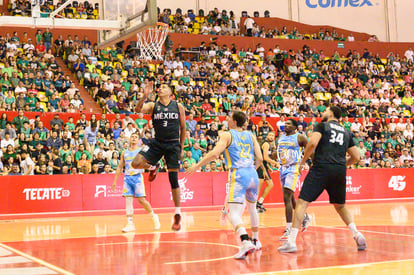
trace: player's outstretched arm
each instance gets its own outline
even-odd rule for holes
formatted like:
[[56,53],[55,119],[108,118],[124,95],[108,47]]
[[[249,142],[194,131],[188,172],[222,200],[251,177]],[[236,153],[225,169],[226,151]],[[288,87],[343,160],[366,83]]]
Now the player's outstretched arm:
[[146,86],[145,88],[142,96],[138,102],[135,108],[135,112],[139,113],[150,114],[151,114],[155,103],[151,102],[144,104],[148,97],[153,91],[153,83],[151,82],[149,82]]
[[260,146],[255,136],[253,135],[251,135],[252,137],[254,147],[255,161],[255,168],[257,169],[262,165],[263,161],[263,156],[261,151]]
[[346,166],[350,166],[356,163],[360,160],[360,156],[358,150],[356,146],[351,146],[353,147],[348,148],[347,153],[348,151],[349,156],[346,160]]
[[217,159],[224,150],[230,145],[231,141],[231,134],[228,132],[223,132],[220,136],[219,140],[213,150],[212,150],[203,158],[196,164],[189,168],[186,172],[191,175],[192,174],[206,164],[213,160]]
[[263,153],[263,159],[272,166],[276,166],[277,164],[277,160],[276,162],[273,158],[272,160],[272,156],[269,156],[269,152],[270,146],[268,142],[266,142],[262,145]]
[[119,177],[122,172],[124,165],[124,153],[125,153],[124,151],[121,155],[119,164],[118,165],[116,170],[115,175],[112,186],[112,191],[115,191],[117,181]]
[[186,124],[185,109],[183,105],[182,104],[178,104],[180,117],[180,135],[181,153],[181,160],[183,159],[184,155],[184,146],[186,135]]
[[322,134],[318,132],[313,132],[306,146],[304,151],[304,155],[300,163],[300,167],[302,167],[304,166],[306,162],[312,154],[317,146],[319,142],[322,137]]

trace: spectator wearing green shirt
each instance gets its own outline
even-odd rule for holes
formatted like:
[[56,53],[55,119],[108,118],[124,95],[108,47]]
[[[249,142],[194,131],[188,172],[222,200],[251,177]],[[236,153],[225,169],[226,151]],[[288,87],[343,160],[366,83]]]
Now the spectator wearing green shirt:
[[186,152],[190,151],[191,147],[194,145],[195,141],[191,136],[190,131],[187,130],[186,132],[186,136],[184,142],[184,148],[183,148]]
[[319,113],[323,114],[321,113],[325,112],[326,108],[326,106],[325,106],[323,101],[322,100],[318,103],[320,104],[317,106],[317,111],[318,109]]
[[80,160],[83,153],[85,153],[87,157],[88,160],[91,160],[91,156],[89,152],[86,149],[85,151],[85,147],[84,144],[80,144],[79,146],[79,150],[75,153],[75,160],[78,161]]
[[51,44],[53,40],[53,34],[48,30],[50,29],[46,29],[46,31],[42,34],[42,38],[44,43],[44,45],[46,48],[46,52],[51,48]]
[[23,127],[23,123],[26,121],[29,122],[28,118],[24,116],[24,114],[23,110],[19,110],[18,115],[12,121],[12,125],[13,125],[15,129],[21,129]]
[[43,37],[40,29],[38,29],[35,36],[36,44],[37,44],[41,43],[39,42],[42,41]]
[[186,154],[186,158],[183,159],[183,161],[188,161],[190,167],[194,164],[196,164],[196,160],[193,158],[192,157],[192,153],[191,151],[187,151]]
[[349,122],[349,118],[347,115],[344,119],[343,126],[344,124],[344,128],[350,131],[350,129],[352,125],[352,124],[353,123]]
[[135,123],[137,127],[140,131],[141,132],[148,123],[146,119],[144,119],[144,117],[143,113],[139,113],[138,116],[138,117],[135,121]]

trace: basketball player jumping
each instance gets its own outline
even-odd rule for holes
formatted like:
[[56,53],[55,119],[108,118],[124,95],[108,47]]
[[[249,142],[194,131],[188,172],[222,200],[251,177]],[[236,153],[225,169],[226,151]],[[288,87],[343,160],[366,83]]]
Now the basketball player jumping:
[[[302,169],[306,161],[316,148],[313,164],[305,180],[299,196],[295,211],[292,229],[287,242],[277,249],[281,252],[288,252],[292,253],[297,251],[296,240],[300,224],[304,218],[305,211],[310,202],[315,201],[325,189],[328,192],[330,201],[334,206],[337,212],[350,230],[357,245],[358,250],[365,250],[367,245],[365,238],[357,229],[350,214],[345,206],[346,194],[346,167],[351,165],[359,161],[359,154],[352,138],[352,133],[339,124],[338,120],[341,118],[342,113],[341,109],[335,106],[330,106],[323,114],[322,119],[322,123],[317,124],[304,151],[304,156],[300,163],[300,169]],[[350,157],[345,157],[347,152]]]
[[[256,209],[256,203],[258,195],[258,184],[259,180],[255,169],[262,164],[263,159],[259,144],[251,132],[242,130],[242,128],[248,118],[245,113],[238,111],[234,111],[231,115],[228,123],[230,131],[222,133],[218,142],[212,151],[211,151],[198,163],[187,170],[187,173],[191,174],[199,170],[202,166],[219,157],[222,152],[225,151],[225,158],[229,172],[230,191],[228,195],[229,220],[240,237],[242,244],[238,253],[233,257],[236,259],[243,259],[250,253],[260,249],[262,246],[258,238],[259,230],[259,218]],[[250,240],[242,221],[242,216],[244,209],[244,204],[245,200],[250,217],[252,231],[253,243]]]
[[144,103],[153,90],[151,82],[144,90],[144,93],[136,107],[136,112],[140,112],[151,115],[155,132],[155,138],[150,141],[149,145],[145,147],[137,154],[132,163],[132,167],[136,169],[143,168],[150,168],[149,182],[155,179],[159,165],[158,161],[164,156],[168,170],[169,181],[171,186],[173,199],[175,207],[174,221],[172,227],[175,232],[181,229],[180,190],[178,180],[178,171],[180,166],[179,162],[183,157],[183,150],[186,130],[185,117],[185,111],[183,106],[174,100],[171,99],[172,91],[168,85],[162,84],[157,92],[159,99],[155,102]]
[[151,214],[154,224],[154,229],[157,230],[160,228],[159,216],[154,213],[150,204],[145,198],[146,197],[143,176],[143,169],[135,169],[131,167],[131,162],[141,149],[138,147],[139,137],[137,133],[132,133],[130,139],[129,147],[122,153],[119,164],[116,171],[112,186],[112,190],[115,191],[117,181],[125,165],[125,172],[123,190],[123,195],[126,199],[126,213],[128,222],[122,231],[127,232],[135,231],[135,227],[133,221],[133,198],[136,197],[138,201],[144,208],[147,212]]

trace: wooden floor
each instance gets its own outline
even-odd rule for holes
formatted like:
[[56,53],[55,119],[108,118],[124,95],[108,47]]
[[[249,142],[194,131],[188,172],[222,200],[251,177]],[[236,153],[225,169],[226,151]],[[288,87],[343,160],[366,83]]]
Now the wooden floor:
[[[313,218],[312,225],[307,232],[298,236],[298,253],[285,255],[278,252],[279,240],[284,228],[284,209],[280,206],[273,206],[260,216],[260,237],[264,250],[253,253],[244,262],[231,259],[238,249],[239,241],[229,226],[220,225],[220,208],[203,208],[183,209],[183,229],[177,233],[170,230],[172,215],[168,209],[158,210],[162,226],[158,233],[153,231],[151,218],[141,210],[137,210],[134,220],[137,229],[135,233],[122,234],[121,230],[126,221],[123,211],[94,212],[61,214],[0,216],[0,275],[19,274],[238,274],[243,273],[260,274],[414,274],[414,200],[399,200],[348,205],[359,230],[366,236],[368,247],[365,252],[358,252],[351,235],[337,215],[332,206],[315,204],[310,207],[308,212]],[[249,224],[248,215],[243,218]]]

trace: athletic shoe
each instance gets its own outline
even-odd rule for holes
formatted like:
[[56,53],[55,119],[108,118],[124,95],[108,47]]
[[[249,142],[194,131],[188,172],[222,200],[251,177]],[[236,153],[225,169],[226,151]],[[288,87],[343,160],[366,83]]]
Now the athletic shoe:
[[135,231],[135,227],[133,223],[128,223],[122,230],[122,232],[127,233],[127,232],[131,232]]
[[354,239],[357,245],[358,249],[358,251],[364,251],[366,248],[367,247],[366,240],[362,233],[358,232],[357,233],[354,237]]
[[256,204],[256,208],[258,213],[262,213],[267,210],[263,207],[263,203],[257,202]]
[[154,214],[152,218],[153,219],[154,227],[155,230],[159,230],[160,228],[160,223],[159,218],[157,214]]
[[278,251],[284,253],[292,253],[297,252],[297,247],[295,243],[285,242],[283,245],[278,248]]
[[278,239],[281,241],[287,241],[288,239],[289,234],[290,236],[291,229],[287,228],[286,228],[283,235]]
[[312,216],[309,215],[305,213],[305,216],[302,222],[302,226],[301,231],[302,232],[308,231],[307,230],[312,220]]
[[256,249],[254,244],[249,240],[244,240],[242,243],[241,248],[240,246],[239,251],[235,256],[234,254],[233,258],[241,260],[245,259],[248,254],[254,252],[255,250]]
[[181,228],[181,215],[179,214],[175,214],[174,217],[174,222],[172,226],[172,230],[177,231],[179,231]]
[[252,242],[255,246],[256,251],[260,250],[262,249],[262,245],[260,241],[261,240],[255,239],[253,239]]
[[228,212],[229,211],[225,209],[225,208],[224,206],[221,212],[220,222],[222,226],[225,226],[226,224],[226,220]]
[[160,168],[160,164],[158,161],[156,165],[155,164],[155,169],[150,170],[149,176],[148,180],[149,178],[149,182],[150,182],[154,181],[158,172],[159,166]]

